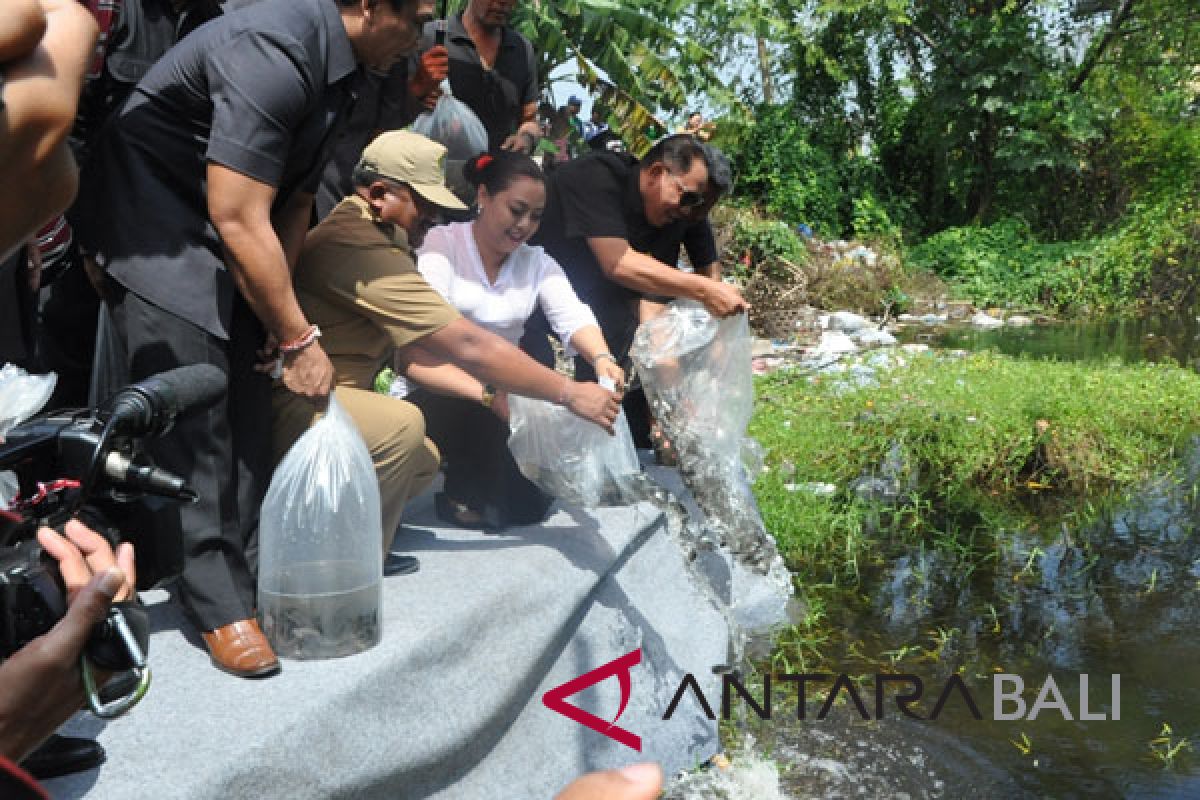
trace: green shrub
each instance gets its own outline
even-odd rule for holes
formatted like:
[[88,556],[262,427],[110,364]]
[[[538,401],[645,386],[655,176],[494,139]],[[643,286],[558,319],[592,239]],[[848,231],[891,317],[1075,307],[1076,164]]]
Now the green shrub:
[[972,226],[946,229],[907,251],[908,266],[933,272],[950,284],[952,290],[979,305],[1002,305],[1039,306],[1068,313],[1107,310],[1131,311],[1136,306],[1182,307],[1196,301],[1196,286],[1200,276],[1200,222],[1194,194],[1179,192],[1148,206],[1134,205],[1120,228],[1100,236],[1069,242],[1039,242],[1022,219],[1009,218],[985,227]]
[[[972,536],[1022,528],[1057,532],[1059,519],[1139,486],[1167,470],[1200,428],[1200,375],[1171,365],[1034,361],[984,353],[957,359],[917,356],[909,366],[885,374],[877,387],[853,388],[835,374],[809,380],[781,371],[756,381],[757,405],[749,430],[768,451],[767,469],[754,486],[764,519],[801,584],[841,582],[856,575],[862,561],[884,552],[887,539],[917,542],[936,537]],[[895,444],[900,448],[911,485],[897,508],[887,512],[856,498],[850,482],[877,469]],[[832,483],[839,488],[833,497],[822,497],[795,487],[808,483]]]

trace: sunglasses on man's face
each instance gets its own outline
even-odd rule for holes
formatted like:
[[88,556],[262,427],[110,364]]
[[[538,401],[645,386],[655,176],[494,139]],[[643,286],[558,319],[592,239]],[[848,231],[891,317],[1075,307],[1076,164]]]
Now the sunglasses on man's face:
[[678,204],[682,210],[690,210],[698,208],[704,204],[705,198],[703,193],[693,190],[686,189],[681,179],[676,175],[668,170],[664,172],[673,180],[679,194]]

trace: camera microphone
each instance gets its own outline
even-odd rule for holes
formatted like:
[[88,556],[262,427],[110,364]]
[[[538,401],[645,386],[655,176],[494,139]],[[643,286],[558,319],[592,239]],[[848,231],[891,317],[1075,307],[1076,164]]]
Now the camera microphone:
[[106,476],[119,491],[136,492],[161,496],[185,502],[196,502],[199,496],[187,485],[183,479],[167,471],[148,465],[135,463],[127,455],[114,451],[105,458],[103,469]]
[[219,400],[227,388],[226,376],[220,369],[210,364],[197,364],[180,367],[149,377],[118,392],[106,403],[113,429],[127,435],[140,436],[159,436],[168,431],[179,414],[207,407]]

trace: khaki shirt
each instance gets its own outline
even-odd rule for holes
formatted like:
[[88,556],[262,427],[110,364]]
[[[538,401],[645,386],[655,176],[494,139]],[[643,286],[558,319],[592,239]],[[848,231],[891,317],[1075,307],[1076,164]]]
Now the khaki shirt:
[[308,320],[322,328],[321,345],[335,366],[338,385],[371,390],[376,373],[391,359],[392,351],[436,332],[460,316],[420,275],[404,229],[374,219],[367,201],[353,194],[337,205],[327,218],[309,233],[294,275],[297,298]]

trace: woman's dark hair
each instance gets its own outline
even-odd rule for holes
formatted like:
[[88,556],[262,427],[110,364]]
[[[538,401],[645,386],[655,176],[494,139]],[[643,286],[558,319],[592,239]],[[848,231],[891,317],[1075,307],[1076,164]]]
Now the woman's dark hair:
[[479,154],[466,162],[463,168],[463,176],[473,186],[484,186],[492,196],[505,190],[518,178],[526,177],[545,184],[545,174],[531,157],[521,153],[504,150],[492,152]]

